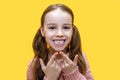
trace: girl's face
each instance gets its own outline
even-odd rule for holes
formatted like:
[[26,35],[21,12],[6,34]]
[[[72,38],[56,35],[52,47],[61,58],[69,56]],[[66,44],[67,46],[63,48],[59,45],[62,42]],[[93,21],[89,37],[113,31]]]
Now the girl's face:
[[57,10],[54,10],[46,14],[44,24],[43,29],[41,29],[41,32],[44,37],[45,37],[46,41],[50,46],[50,47],[56,51],[62,51],[67,47],[71,40],[73,31],[72,20],[72,19],[71,15],[66,12],[63,11],[59,9],[55,9]]

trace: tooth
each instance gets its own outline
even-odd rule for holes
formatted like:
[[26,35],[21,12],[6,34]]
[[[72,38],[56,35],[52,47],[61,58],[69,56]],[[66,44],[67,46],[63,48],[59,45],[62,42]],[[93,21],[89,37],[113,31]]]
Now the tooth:
[[63,44],[65,42],[63,41],[54,41],[56,45],[57,44]]

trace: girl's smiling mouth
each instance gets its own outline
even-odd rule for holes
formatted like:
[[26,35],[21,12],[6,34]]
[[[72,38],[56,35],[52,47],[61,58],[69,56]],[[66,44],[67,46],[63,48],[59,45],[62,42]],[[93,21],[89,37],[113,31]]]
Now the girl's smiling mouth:
[[64,44],[66,40],[67,39],[54,39],[53,42],[56,46],[62,47]]

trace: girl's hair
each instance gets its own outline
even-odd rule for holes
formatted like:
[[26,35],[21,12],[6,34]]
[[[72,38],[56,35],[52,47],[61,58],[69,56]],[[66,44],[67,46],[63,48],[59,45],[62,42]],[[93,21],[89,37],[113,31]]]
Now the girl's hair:
[[[45,40],[45,37],[43,37],[40,30],[42,28],[39,28],[34,38],[32,47],[33,47],[34,54],[34,58],[35,60],[34,65],[32,69],[33,75],[31,76],[34,76],[34,80],[43,80],[43,78],[45,75],[42,70],[39,62],[39,58],[42,58],[45,64],[46,65],[48,61],[48,53],[47,44]],[[69,45],[70,45],[69,50],[69,57],[72,61],[77,53],[79,57],[78,60],[78,65],[77,63],[80,73],[82,73],[84,76],[86,72],[86,64],[84,59],[82,55],[81,43],[80,38],[79,32],[76,26],[74,26],[73,29],[73,33],[71,41]],[[41,25],[43,28],[44,21],[46,14],[54,10],[59,8],[64,11],[71,15],[72,19],[72,24],[74,21],[74,16],[72,10],[63,4],[53,4],[55,5],[50,5],[44,12],[41,18]]]

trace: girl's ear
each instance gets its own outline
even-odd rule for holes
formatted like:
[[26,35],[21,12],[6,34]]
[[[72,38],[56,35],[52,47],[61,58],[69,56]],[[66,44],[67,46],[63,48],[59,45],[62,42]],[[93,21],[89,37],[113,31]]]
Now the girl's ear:
[[43,27],[41,27],[40,30],[43,37],[45,36]]

